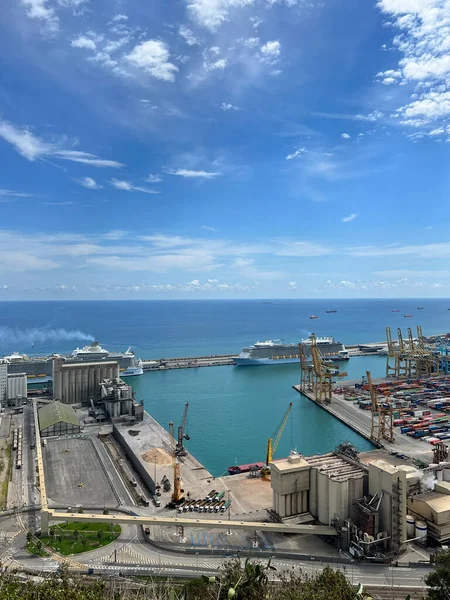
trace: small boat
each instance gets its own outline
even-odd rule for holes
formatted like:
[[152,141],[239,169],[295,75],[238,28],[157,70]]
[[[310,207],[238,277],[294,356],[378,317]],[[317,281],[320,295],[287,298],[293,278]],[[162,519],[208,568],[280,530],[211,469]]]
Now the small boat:
[[414,316],[410,314],[406,314],[405,313],[404,318],[411,318]]
[[396,313],[401,311],[398,309],[391,309],[393,310],[391,311]]
[[313,315],[312,315],[308,318],[313,319],[317,319],[320,317]]
[[328,314],[333,313],[337,313],[337,310],[326,310],[327,315]]
[[417,306],[417,310],[422,310],[425,308],[423,306],[419,306],[418,308]]

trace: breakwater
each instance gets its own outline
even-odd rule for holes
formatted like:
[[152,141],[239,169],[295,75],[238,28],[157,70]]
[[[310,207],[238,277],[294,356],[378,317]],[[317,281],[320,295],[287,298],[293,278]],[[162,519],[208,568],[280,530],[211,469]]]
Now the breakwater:
[[209,356],[174,358],[165,358],[153,360],[145,359],[142,360],[142,367],[144,371],[149,371],[192,368],[215,366],[233,365],[238,355],[211,355]]

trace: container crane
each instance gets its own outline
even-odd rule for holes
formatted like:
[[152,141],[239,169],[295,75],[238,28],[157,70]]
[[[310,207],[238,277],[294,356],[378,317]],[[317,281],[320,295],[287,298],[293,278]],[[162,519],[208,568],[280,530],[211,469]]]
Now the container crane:
[[186,456],[187,452],[183,444],[183,440],[189,440],[190,436],[186,432],[186,427],[189,404],[190,403],[186,403],[185,405],[182,422],[178,429],[178,433],[177,442],[176,446],[175,451],[176,456]]
[[311,352],[313,363],[313,369],[314,375],[313,379],[314,399],[317,402],[321,402],[325,399],[325,402],[331,402],[332,394],[333,377],[343,378],[347,376],[347,372],[340,373],[336,370],[325,364],[317,344],[316,336],[313,332],[310,337],[311,339]]
[[[372,416],[371,437],[375,442],[380,443],[382,438],[389,442],[394,442],[393,423],[393,414],[391,404],[388,409],[384,407],[383,402],[379,405],[378,400],[378,390],[373,386],[370,372],[366,371],[367,380],[372,404],[371,410]],[[378,423],[376,420],[375,416],[378,416]]]
[[184,498],[184,491],[181,487],[181,478],[180,465],[177,461],[176,450],[175,446],[174,433],[174,426],[172,420],[169,424],[169,432],[171,444],[171,452],[173,464],[173,491],[169,505],[169,506],[174,507],[180,504],[180,503]]
[[266,479],[268,479],[270,475],[270,469],[269,464],[273,461],[273,457],[276,451],[291,411],[292,405],[292,401],[288,407],[288,408],[278,429],[275,437],[275,441],[273,441],[273,438],[269,438],[267,444],[266,463],[266,467],[261,470],[261,476]]

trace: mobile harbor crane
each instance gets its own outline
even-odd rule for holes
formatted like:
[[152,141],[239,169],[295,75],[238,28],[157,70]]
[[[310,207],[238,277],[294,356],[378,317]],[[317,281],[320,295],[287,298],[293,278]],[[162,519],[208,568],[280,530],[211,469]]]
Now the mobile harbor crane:
[[171,444],[171,452],[173,464],[173,491],[170,504],[169,502],[169,507],[175,507],[179,505],[184,499],[184,491],[181,487],[181,478],[180,465],[177,461],[176,449],[175,444],[174,435],[174,426],[172,420],[169,424],[169,432]]
[[176,456],[182,457],[187,455],[187,451],[184,447],[183,440],[189,440],[190,436],[186,432],[187,417],[188,413],[189,403],[186,403],[185,405],[182,422],[178,429],[177,443],[176,445],[175,452]]
[[292,402],[291,401],[275,436],[275,441],[273,441],[273,438],[269,438],[267,444],[266,462],[266,466],[261,470],[261,476],[265,479],[269,479],[270,475],[270,469],[269,465],[273,460],[273,458],[278,446],[285,427],[289,417],[292,406]]

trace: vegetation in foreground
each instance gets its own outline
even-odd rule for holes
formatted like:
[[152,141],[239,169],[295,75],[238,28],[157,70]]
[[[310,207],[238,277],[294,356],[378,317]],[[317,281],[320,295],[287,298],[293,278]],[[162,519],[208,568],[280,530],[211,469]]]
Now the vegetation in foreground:
[[224,564],[219,577],[203,577],[199,579],[176,583],[151,580],[112,579],[74,576],[65,571],[51,575],[43,579],[24,580],[24,577],[0,571],[0,600],[364,600],[369,600],[370,596],[359,594],[347,580],[343,572],[328,568],[314,576],[300,574],[281,577],[281,581],[276,583],[269,581],[268,575],[271,570],[270,564],[266,566],[248,560],[243,564],[236,560]]
[[97,549],[106,545],[118,538],[121,532],[121,526],[116,524],[112,527],[107,523],[72,522],[50,527],[48,536],[41,536],[37,542],[32,537],[31,532],[27,536],[27,548],[31,553],[42,555],[44,545],[65,556],[72,554],[77,554]]

